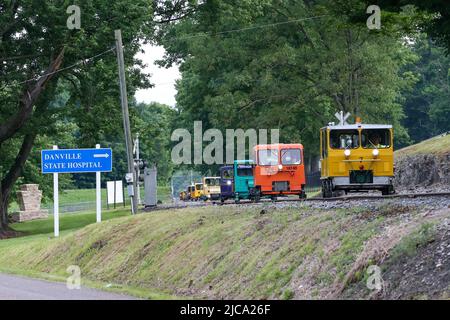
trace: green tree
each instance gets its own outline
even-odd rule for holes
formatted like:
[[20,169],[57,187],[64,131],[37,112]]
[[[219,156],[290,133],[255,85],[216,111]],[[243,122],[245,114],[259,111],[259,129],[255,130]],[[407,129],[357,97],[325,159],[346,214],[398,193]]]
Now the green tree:
[[[22,1],[8,0],[0,3],[0,88],[0,148],[3,159],[0,176],[1,181],[0,204],[0,232],[7,227],[7,210],[9,199],[15,183],[20,176],[38,137],[44,135],[53,137],[46,141],[49,145],[58,143],[52,134],[59,119],[71,122],[74,117],[81,134],[80,138],[90,145],[105,131],[116,131],[122,122],[117,121],[120,113],[117,90],[117,74],[116,59],[111,52],[105,52],[114,46],[114,29],[121,29],[123,33],[129,90],[130,97],[136,87],[148,87],[148,82],[135,66],[141,64],[133,58],[140,47],[140,41],[149,37],[152,33],[152,0],[77,1],[82,13],[81,30],[69,30],[66,25],[68,1],[48,0],[44,1],[26,0]],[[51,103],[57,97],[60,81],[67,81],[70,98],[63,108],[54,107]],[[88,57],[92,57],[104,52],[106,54],[89,61],[78,63]],[[26,78],[35,80],[25,82]]]
[[330,121],[334,121],[334,113],[341,110],[363,118],[366,123],[392,123],[396,130],[397,141],[405,141],[409,138],[401,123],[403,116],[401,92],[413,84],[416,79],[408,73],[402,73],[402,66],[415,62],[415,56],[408,47],[403,44],[401,30],[393,23],[389,25],[389,31],[381,32],[368,30],[365,23],[355,24],[351,19],[353,11],[365,12],[366,4],[362,1],[344,1],[352,11],[338,10],[330,1],[208,1],[198,7],[190,17],[163,30],[164,36],[161,41],[169,52],[164,64],[181,63],[182,79],[178,82],[177,107],[186,127],[191,127],[194,120],[202,120],[204,128],[280,128],[282,142],[302,142],[310,155],[318,155],[318,129]]
[[140,158],[147,161],[150,165],[156,163],[158,171],[158,181],[166,185],[173,171],[171,156],[171,135],[176,115],[176,111],[169,106],[154,102],[149,104],[141,103],[136,105],[135,111],[133,116],[134,120],[134,132],[139,133],[140,137]]
[[414,142],[418,142],[446,131],[450,131],[450,124],[448,120],[450,117],[450,109],[449,105],[450,97],[450,58],[444,54],[444,49],[436,45],[434,41],[425,34],[420,34],[412,43],[412,49],[418,57],[417,61],[406,69],[417,78],[417,82],[412,89],[404,93],[405,99],[404,107],[406,116],[404,120],[404,124]]

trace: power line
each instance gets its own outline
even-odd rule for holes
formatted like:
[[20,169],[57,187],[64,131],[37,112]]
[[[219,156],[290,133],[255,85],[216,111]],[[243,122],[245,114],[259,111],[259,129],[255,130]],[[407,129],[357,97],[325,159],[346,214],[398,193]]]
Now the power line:
[[[305,21],[309,20],[318,19],[329,15],[320,15],[316,16],[296,19],[274,23],[250,26],[237,29],[226,30],[217,32],[207,32],[190,35],[175,37],[170,37],[163,40],[165,41],[169,41],[190,39],[194,38],[233,33],[252,30],[271,27]],[[2,89],[9,87],[13,85],[19,85],[29,83],[27,82],[37,81],[43,77],[51,75],[71,69],[82,64],[86,64],[93,60],[110,52],[116,49],[113,47],[89,58],[83,59],[69,66],[65,67],[53,72],[37,76],[33,78],[12,84],[6,84],[0,87]],[[170,83],[162,83],[156,85],[166,85]]]
[[33,78],[12,84],[6,84],[1,87],[3,89],[9,87],[13,85],[19,85],[29,83],[27,82],[37,81],[43,77],[49,76],[57,73],[72,69],[82,64],[86,64],[97,58],[115,50],[115,48],[113,47],[109,49],[102,52],[91,57],[80,60],[77,62],[73,64],[63,68],[57,70],[52,72],[37,76]]
[[320,15],[316,16],[296,19],[285,21],[274,23],[259,25],[255,25],[247,27],[216,32],[209,32],[199,33],[191,35],[176,37],[171,37],[162,40],[168,41],[179,40],[189,39],[199,37],[204,37],[214,35],[226,34],[257,29],[262,28],[266,28],[293,23],[310,20],[316,19],[328,16],[330,15]]

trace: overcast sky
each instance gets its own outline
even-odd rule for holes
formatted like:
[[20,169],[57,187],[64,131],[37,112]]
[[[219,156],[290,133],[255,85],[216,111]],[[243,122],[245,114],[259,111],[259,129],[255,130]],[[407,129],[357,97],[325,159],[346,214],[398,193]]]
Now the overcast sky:
[[166,104],[171,106],[175,106],[175,96],[176,92],[175,87],[175,80],[181,77],[177,66],[173,67],[169,69],[161,68],[154,64],[154,61],[162,58],[165,51],[163,47],[158,46],[144,45],[143,48],[146,54],[139,53],[136,57],[142,60],[148,66],[144,70],[145,73],[149,73],[152,75],[151,82],[156,85],[152,88],[144,90],[138,90],[135,95],[137,101],[149,103],[154,101]]

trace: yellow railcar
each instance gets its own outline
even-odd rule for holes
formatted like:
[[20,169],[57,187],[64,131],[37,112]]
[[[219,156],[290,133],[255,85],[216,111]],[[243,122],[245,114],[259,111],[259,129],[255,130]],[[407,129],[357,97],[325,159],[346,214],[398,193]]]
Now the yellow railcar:
[[204,177],[202,181],[203,181],[203,188],[205,199],[213,200],[217,200],[220,199],[220,177]]
[[352,191],[371,190],[380,190],[384,196],[393,192],[394,164],[393,135],[393,129],[391,125],[382,125],[357,123],[348,125],[336,125],[332,124],[325,127],[320,130],[321,173],[322,189],[323,197],[331,197],[337,195],[338,191],[342,190],[346,192]]
[[202,199],[204,195],[203,188],[203,183],[195,183],[195,184],[190,186],[191,190],[190,195],[191,193],[191,200],[195,200],[196,201]]

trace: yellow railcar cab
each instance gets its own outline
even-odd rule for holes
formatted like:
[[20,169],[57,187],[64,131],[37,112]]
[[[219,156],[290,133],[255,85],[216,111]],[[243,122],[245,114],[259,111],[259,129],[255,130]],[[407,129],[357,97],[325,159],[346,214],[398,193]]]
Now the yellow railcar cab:
[[383,125],[355,123],[357,124],[336,125],[332,124],[320,129],[321,176],[323,197],[330,197],[335,195],[336,191],[343,190],[347,193],[349,191],[372,190],[380,190],[385,195],[394,192],[393,187],[394,168],[393,167],[394,160],[393,139],[393,129],[391,125]]
[[192,199],[197,200],[201,199],[203,196],[203,183],[195,183]]

